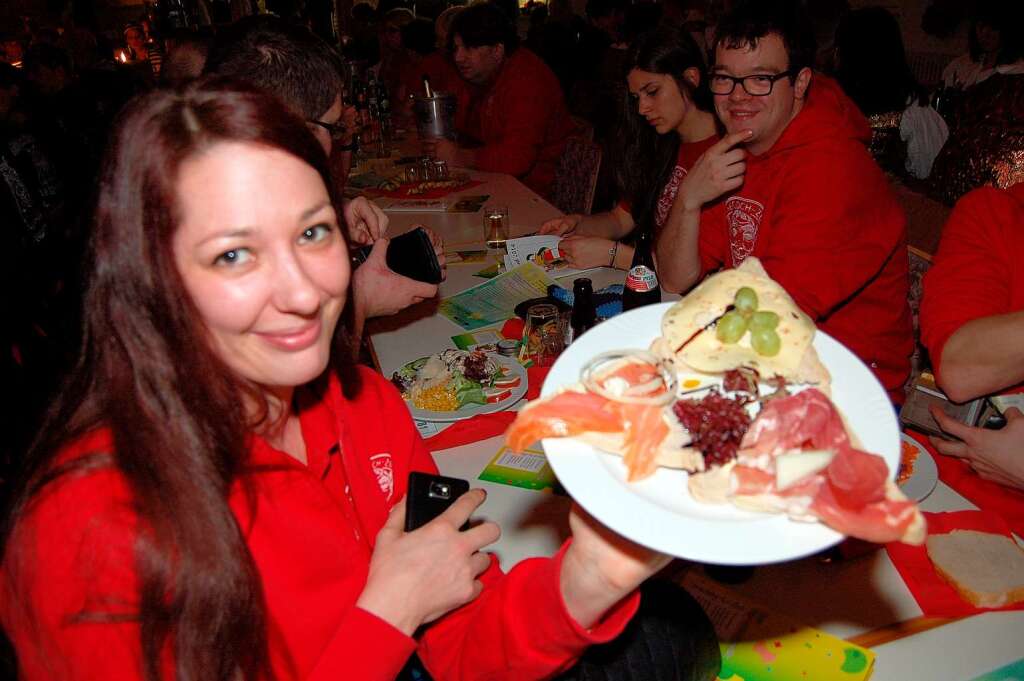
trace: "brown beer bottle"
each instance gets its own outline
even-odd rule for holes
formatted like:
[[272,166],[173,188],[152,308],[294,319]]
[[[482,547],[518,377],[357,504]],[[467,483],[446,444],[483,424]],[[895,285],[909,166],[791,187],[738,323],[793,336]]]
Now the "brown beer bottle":
[[623,312],[639,307],[661,302],[661,290],[655,269],[652,248],[651,230],[645,226],[638,226],[638,234],[634,246],[634,256],[626,278],[623,293]]
[[582,277],[574,280],[573,292],[574,296],[574,301],[570,319],[571,337],[570,342],[574,341],[587,330],[596,324],[596,311],[594,303],[592,281],[588,278]]

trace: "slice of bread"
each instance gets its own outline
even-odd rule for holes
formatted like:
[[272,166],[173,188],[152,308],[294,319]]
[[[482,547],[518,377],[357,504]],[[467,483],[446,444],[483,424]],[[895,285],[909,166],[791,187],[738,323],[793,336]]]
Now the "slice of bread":
[[1024,551],[1010,538],[1003,535],[967,530],[955,530],[946,534],[930,535],[927,539],[927,552],[939,575],[949,582],[963,598],[977,607],[1000,607],[1024,600]]

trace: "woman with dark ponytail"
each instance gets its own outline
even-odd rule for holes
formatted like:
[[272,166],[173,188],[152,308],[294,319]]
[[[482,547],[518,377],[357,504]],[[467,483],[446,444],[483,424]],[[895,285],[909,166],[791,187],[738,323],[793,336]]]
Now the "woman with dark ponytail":
[[588,216],[573,214],[550,220],[541,227],[541,234],[567,235],[559,248],[573,267],[612,266],[627,270],[632,262],[633,247],[619,244],[619,240],[629,236],[635,226],[652,224],[657,231],[665,222],[683,178],[703,152],[718,140],[716,122],[707,85],[704,58],[692,36],[669,23],[639,37],[630,49],[626,68],[629,96],[624,102],[619,133],[612,157],[621,201],[612,211]]
[[382,376],[353,364],[341,318],[350,308],[348,251],[322,149],[302,121],[269,96],[230,81],[206,79],[177,92],[158,90],[132,102],[123,114],[104,164],[95,219],[82,356],[31,452],[6,523],[0,577],[0,620],[16,651],[22,679],[214,679],[395,679],[415,650],[436,679],[523,679],[549,677],[569,667],[588,645],[617,636],[637,609],[636,587],[669,560],[619,538],[576,510],[569,515],[573,537],[554,558],[525,560],[505,575],[482,549],[498,538],[498,527],[486,522],[458,531],[485,498],[481,489],[468,492],[438,518],[413,532],[402,532],[408,472],[437,472],[400,396]]

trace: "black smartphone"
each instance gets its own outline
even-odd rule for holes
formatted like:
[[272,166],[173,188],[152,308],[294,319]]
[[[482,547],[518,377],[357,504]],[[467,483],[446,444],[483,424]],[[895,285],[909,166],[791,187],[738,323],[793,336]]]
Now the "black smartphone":
[[[421,227],[417,227],[412,230],[391,239],[387,247],[386,261],[389,268],[396,273],[428,284],[439,284],[442,280],[442,272],[433,245],[427,232]],[[364,246],[357,250],[352,258],[357,265],[365,262],[373,246]]]
[[[408,482],[408,490],[406,502],[405,531],[412,531],[431,521],[443,512],[460,496],[469,490],[469,484],[466,480],[417,472],[410,472]],[[465,524],[461,529],[467,529]]]

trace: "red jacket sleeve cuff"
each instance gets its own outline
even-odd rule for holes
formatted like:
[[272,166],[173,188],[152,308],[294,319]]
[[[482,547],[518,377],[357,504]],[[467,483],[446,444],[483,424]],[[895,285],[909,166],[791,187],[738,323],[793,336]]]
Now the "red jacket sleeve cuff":
[[370,681],[394,681],[416,647],[415,640],[407,636],[387,622],[362,608],[352,607],[342,621],[309,679],[313,681],[342,678],[349,678]]
[[569,612],[562,596],[560,586],[561,566],[566,552],[572,540],[568,539],[549,563],[550,568],[553,573],[549,579],[545,579],[545,585],[553,591],[550,595],[551,601],[558,603],[560,616],[563,622],[574,634],[580,645],[586,646],[608,642],[620,635],[637,611],[640,600],[639,590],[636,590],[605,613],[601,620],[588,630],[580,626]]

